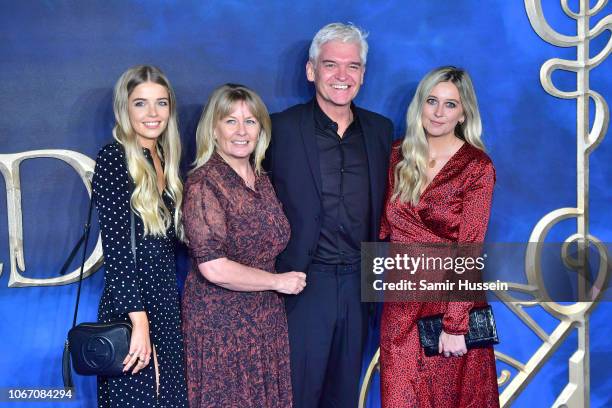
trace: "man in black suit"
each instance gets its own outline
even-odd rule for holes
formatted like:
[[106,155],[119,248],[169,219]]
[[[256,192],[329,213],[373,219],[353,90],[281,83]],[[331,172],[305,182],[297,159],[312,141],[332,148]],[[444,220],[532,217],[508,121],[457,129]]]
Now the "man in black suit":
[[377,240],[393,129],[390,119],[357,107],[352,102],[363,82],[368,47],[365,32],[351,24],[332,23],[322,28],[313,38],[306,67],[307,79],[315,84],[316,96],[311,101],[272,115],[272,142],[266,154],[268,172],[291,226],[291,239],[277,260],[277,271],[303,271],[307,273],[307,286],[300,295],[287,297],[286,302],[289,330],[293,395],[295,408],[327,407],[352,408],[357,406],[363,346],[367,324],[366,309],[360,300],[360,242]]

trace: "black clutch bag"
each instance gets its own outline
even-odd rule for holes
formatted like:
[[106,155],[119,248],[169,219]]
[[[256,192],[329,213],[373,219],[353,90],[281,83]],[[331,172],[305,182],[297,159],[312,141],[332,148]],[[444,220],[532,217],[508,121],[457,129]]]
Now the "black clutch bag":
[[[89,207],[88,218],[83,235],[65,263],[61,273],[65,271],[82,244],[84,247],[72,327],[68,333],[63,352],[62,367],[64,386],[70,388],[74,387],[72,378],[71,365],[78,374],[110,377],[123,375],[123,361],[129,352],[132,328],[131,324],[127,321],[84,323],[76,324],[82,282],[84,265],[87,249],[93,203],[92,199]],[[131,249],[134,262],[136,264],[136,248],[134,215],[131,211],[130,226]]]
[[[499,340],[491,306],[472,309],[469,314],[469,330],[465,337],[467,349],[483,347],[499,344]],[[420,342],[426,356],[433,356],[438,355],[438,345],[439,339],[442,329],[442,324],[443,314],[430,316],[419,319],[417,323],[418,327]]]

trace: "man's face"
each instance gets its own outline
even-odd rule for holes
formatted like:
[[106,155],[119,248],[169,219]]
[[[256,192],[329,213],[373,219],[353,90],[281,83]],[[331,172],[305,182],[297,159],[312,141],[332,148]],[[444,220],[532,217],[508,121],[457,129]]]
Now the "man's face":
[[356,43],[345,43],[337,41],[331,41],[322,45],[315,65],[310,60],[306,66],[307,79],[315,84],[317,100],[322,109],[329,108],[348,107],[357,94],[364,78],[365,68],[360,57],[360,45]]

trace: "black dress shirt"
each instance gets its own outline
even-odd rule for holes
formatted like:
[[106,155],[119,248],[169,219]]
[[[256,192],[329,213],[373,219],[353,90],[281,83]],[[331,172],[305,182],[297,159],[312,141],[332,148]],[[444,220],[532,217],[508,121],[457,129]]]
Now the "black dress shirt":
[[354,119],[341,138],[337,132],[339,127],[321,109],[315,99],[315,134],[318,148],[322,185],[322,225],[317,248],[313,259],[313,263],[334,264],[354,264],[360,262],[360,243],[368,239],[370,200],[368,162],[363,133],[357,115],[353,112]]

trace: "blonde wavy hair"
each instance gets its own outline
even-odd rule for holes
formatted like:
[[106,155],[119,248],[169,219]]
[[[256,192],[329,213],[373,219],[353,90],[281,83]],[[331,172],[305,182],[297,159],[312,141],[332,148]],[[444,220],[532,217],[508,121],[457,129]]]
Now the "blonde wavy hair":
[[237,102],[244,102],[260,125],[260,132],[257,139],[256,145],[251,157],[255,173],[259,175],[263,172],[262,163],[266,150],[270,142],[271,132],[271,122],[267,108],[259,96],[252,90],[245,86],[236,84],[225,84],[215,89],[211,95],[203,111],[196,130],[196,158],[193,164],[193,171],[206,163],[218,147],[214,134],[214,130],[218,122],[232,113]]
[[[182,240],[184,236],[182,229],[180,212],[183,192],[183,188],[179,173],[179,163],[181,155],[181,148],[180,137],[178,129],[176,107],[176,98],[169,81],[159,68],[148,65],[139,65],[129,69],[121,75],[114,88],[113,109],[116,121],[113,131],[113,137],[124,147],[128,170],[134,184],[134,190],[131,196],[130,204],[133,211],[142,219],[144,226],[144,235],[165,236],[173,218],[177,235]],[[157,144],[158,153],[164,160],[164,175],[166,183],[166,191],[174,202],[175,206],[174,214],[171,214],[158,190],[156,171],[146,158],[140,145],[137,140],[137,136],[131,125],[128,110],[129,96],[138,85],[149,82],[165,86],[169,96],[169,108],[170,112],[167,126],[158,139]]]
[[464,113],[465,119],[462,123],[458,123],[454,131],[456,136],[473,146],[484,151],[485,147],[481,139],[482,126],[476,97],[471,79],[466,71],[452,66],[444,66],[431,71],[422,79],[408,108],[406,116],[406,133],[400,147],[402,158],[394,168],[394,186],[392,199],[398,199],[403,203],[408,201],[414,205],[418,204],[423,186],[427,183],[426,169],[429,155],[428,144],[422,122],[422,115],[423,107],[433,88],[440,82],[452,82],[458,89]]

